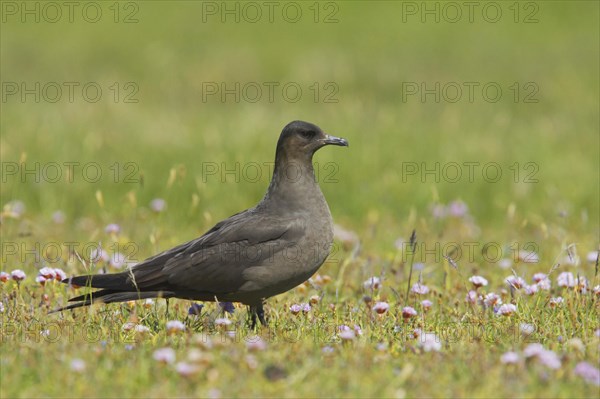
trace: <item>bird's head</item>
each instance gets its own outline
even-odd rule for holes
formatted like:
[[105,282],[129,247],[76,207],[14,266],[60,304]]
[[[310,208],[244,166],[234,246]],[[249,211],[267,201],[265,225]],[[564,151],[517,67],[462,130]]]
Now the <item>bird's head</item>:
[[320,148],[327,145],[348,146],[348,141],[344,139],[326,134],[317,126],[311,123],[300,121],[293,121],[284,127],[277,144],[277,153],[283,155],[288,159],[311,158],[314,153]]

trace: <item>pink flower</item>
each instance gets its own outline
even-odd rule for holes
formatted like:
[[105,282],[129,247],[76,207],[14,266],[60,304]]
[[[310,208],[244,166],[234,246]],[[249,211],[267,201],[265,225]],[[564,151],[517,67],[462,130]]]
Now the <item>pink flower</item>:
[[558,286],[562,287],[566,287],[570,288],[575,286],[576,284],[575,278],[571,272],[561,272],[557,278],[557,280]]
[[120,231],[121,230],[119,225],[114,223],[111,223],[105,227],[105,232],[108,234],[118,234]]
[[424,285],[419,282],[413,285],[411,290],[416,294],[421,295],[425,295],[429,293],[429,288],[425,285]]
[[166,329],[169,334],[185,331],[186,328],[184,323],[178,320],[170,320],[172,321],[167,321],[166,325]]
[[525,294],[531,296],[537,293],[539,288],[537,284],[532,284],[534,285],[526,285],[525,288]]
[[0,272],[0,281],[3,282],[7,282],[10,278],[10,274],[5,272]]
[[594,287],[592,291],[596,296],[600,297],[600,285],[598,285]]
[[560,305],[564,302],[564,299],[561,297],[554,297],[550,299],[549,303],[550,307],[554,308]]
[[341,330],[338,334],[338,335],[342,340],[347,341],[353,340],[357,337],[355,331],[346,326],[341,326],[340,329]]
[[492,292],[493,293],[488,293],[484,298],[484,304],[488,307],[493,307],[497,305],[501,305],[502,303],[500,296]]
[[19,282],[25,279],[26,278],[26,274],[21,270],[20,269],[16,269],[11,272],[11,278],[15,281]]
[[520,289],[526,285],[526,282],[520,277],[516,277],[518,276],[510,275],[512,276],[508,276],[505,280],[508,285],[513,287],[517,289]]
[[379,314],[383,314],[387,312],[388,311],[390,306],[389,305],[387,302],[376,302],[374,306],[373,305],[372,310]]
[[544,346],[539,343],[533,343],[529,345],[524,349],[523,353],[525,357],[532,357],[537,356],[545,350],[543,347]]
[[402,310],[402,315],[405,320],[409,319],[418,315],[417,311],[414,308],[410,307],[404,307]]
[[166,201],[165,200],[160,198],[155,198],[157,199],[153,199],[150,203],[150,209],[155,212],[159,213],[164,211],[166,209],[167,205]]
[[422,333],[419,337],[420,340],[419,345],[425,352],[433,351],[438,352],[441,350],[442,346],[440,338],[434,333],[426,332],[427,333]]
[[586,381],[597,386],[600,386],[600,370],[592,365],[591,363],[585,362],[581,362],[576,365],[574,372],[575,374],[581,377]]
[[537,287],[541,290],[549,291],[551,288],[551,283],[550,279],[546,278],[536,283]]
[[501,363],[506,364],[516,364],[518,363],[520,359],[519,355],[515,352],[510,351],[503,354],[500,359]]
[[153,356],[154,360],[155,360],[162,363],[171,364],[175,362],[176,356],[175,352],[172,348],[166,347],[165,348],[161,348],[154,351]]
[[56,277],[56,273],[54,269],[52,268],[46,267],[44,267],[38,271],[38,275],[43,277],[48,280],[55,279]]
[[184,377],[189,377],[199,372],[200,368],[196,365],[190,363],[184,362],[179,362],[175,365],[175,369],[178,374]]
[[363,282],[363,288],[366,290],[378,290],[381,286],[381,282],[380,278],[376,277],[370,277],[370,278]]
[[470,304],[476,304],[477,302],[478,296],[476,291],[470,290],[466,295],[465,301]]
[[38,275],[35,280],[38,283],[43,286],[45,285],[46,279],[44,276]]
[[540,353],[539,353],[537,357],[540,363],[549,368],[554,369],[559,369],[561,366],[561,361],[560,359],[556,353],[550,350],[545,350]]
[[505,316],[509,316],[516,312],[518,310],[517,309],[516,305],[512,304],[508,303],[510,304],[505,304],[501,305],[498,309],[498,314]]
[[425,300],[421,301],[421,303],[422,306],[424,311],[428,311],[432,306],[432,302],[429,300]]
[[469,280],[475,287],[476,289],[483,286],[487,286],[488,285],[488,281],[484,277],[475,275],[475,276],[470,277]]
[[73,359],[70,364],[70,367],[72,371],[79,373],[84,372],[86,368],[86,362],[81,359],[76,358],[78,359]]
[[544,273],[535,273],[533,276],[533,282],[538,283],[543,280],[545,280],[548,278],[546,274]]

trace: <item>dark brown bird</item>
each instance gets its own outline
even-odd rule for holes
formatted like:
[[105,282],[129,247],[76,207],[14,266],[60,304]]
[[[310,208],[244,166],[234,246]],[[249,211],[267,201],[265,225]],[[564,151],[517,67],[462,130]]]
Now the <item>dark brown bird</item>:
[[313,154],[322,147],[328,145],[349,146],[345,139],[327,135],[314,124],[295,120],[284,127],[277,143],[273,176],[265,196],[255,207],[236,214],[218,223],[201,237],[155,255],[121,273],[70,277],[62,282],[102,289],[70,300],[78,302],[56,310],[71,309],[99,302],[110,303],[157,297],[226,302],[240,302],[249,306],[252,326],[256,325],[256,316],[265,325],[263,306],[264,299],[287,291],[304,282],[318,270],[329,254],[333,239],[333,223],[328,205],[316,181],[312,161]]

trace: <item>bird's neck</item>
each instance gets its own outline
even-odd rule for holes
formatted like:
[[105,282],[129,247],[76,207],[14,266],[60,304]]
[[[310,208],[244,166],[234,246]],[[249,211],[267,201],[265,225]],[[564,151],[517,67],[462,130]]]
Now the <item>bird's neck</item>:
[[311,156],[306,159],[290,159],[282,156],[276,159],[275,166],[270,184],[264,199],[264,201],[276,202],[288,205],[297,209],[310,205],[315,205],[308,203],[307,198],[318,199],[322,199],[323,196],[316,180]]

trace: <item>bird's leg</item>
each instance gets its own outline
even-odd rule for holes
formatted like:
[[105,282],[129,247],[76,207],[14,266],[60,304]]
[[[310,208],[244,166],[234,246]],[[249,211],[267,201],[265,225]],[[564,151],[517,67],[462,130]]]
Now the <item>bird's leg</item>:
[[249,319],[250,329],[255,330],[257,323],[256,324],[257,317],[261,324],[261,325],[266,326],[267,324],[265,319],[264,312],[263,303],[261,302],[260,304],[254,305],[249,306]]

